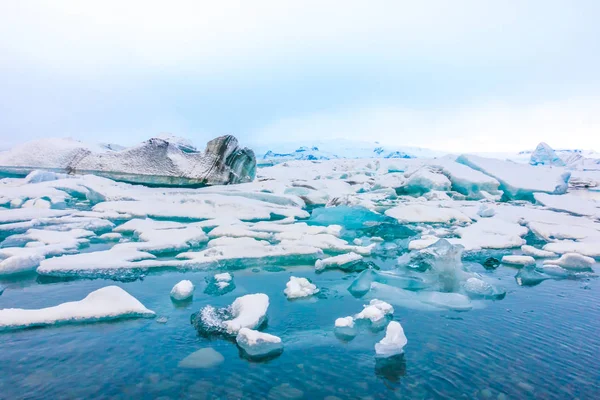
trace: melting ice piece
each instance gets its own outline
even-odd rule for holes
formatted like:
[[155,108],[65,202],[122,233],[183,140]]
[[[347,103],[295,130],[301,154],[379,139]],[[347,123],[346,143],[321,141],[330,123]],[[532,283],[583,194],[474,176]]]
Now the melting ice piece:
[[550,278],[548,275],[541,273],[531,266],[527,266],[519,270],[515,277],[517,284],[521,286],[534,286]]
[[177,301],[181,301],[186,300],[192,297],[194,290],[194,286],[192,282],[188,280],[182,280],[173,287],[170,294],[171,298]]
[[206,306],[196,313],[191,316],[191,322],[201,335],[209,336],[215,334],[236,335],[242,327],[254,329],[259,327],[266,319],[266,315],[269,304],[269,297],[265,294],[259,293],[238,297],[229,307],[218,309],[210,305]]
[[472,309],[473,305],[468,297],[459,293],[435,292],[421,292],[419,295],[419,299],[425,303],[431,305],[442,308],[458,311],[467,311]]
[[391,321],[386,328],[386,335],[382,340],[375,345],[376,356],[386,358],[403,353],[403,348],[408,342],[401,324],[395,321]]
[[476,277],[472,277],[463,282],[463,287],[465,291],[470,297],[475,298],[501,299],[505,297],[506,293],[505,291],[497,288],[488,283],[481,279]]
[[366,319],[370,320],[374,324],[378,324],[385,320],[386,316],[393,314],[394,310],[390,304],[383,301],[376,299],[372,299],[369,304],[364,306],[364,309],[360,313],[356,314],[354,318],[358,320],[362,319]]
[[43,326],[66,323],[92,322],[124,318],[152,317],[156,314],[147,308],[135,298],[118,286],[108,286],[92,292],[82,300],[78,301],[63,303],[57,306],[40,309],[0,309],[0,329],[20,329],[38,326]]
[[230,292],[235,289],[235,285],[233,282],[233,278],[231,274],[227,272],[223,273],[216,274],[212,277],[205,277],[208,285],[204,291],[204,293],[211,295],[222,295]]
[[477,213],[481,218],[489,218],[494,216],[495,214],[495,209],[490,207],[486,204],[482,204],[479,209]]
[[339,269],[346,272],[355,272],[362,271],[368,268],[369,264],[363,261],[363,256],[352,252],[344,254],[336,256],[318,260],[315,263],[315,270],[318,272],[328,269]]
[[356,336],[357,332],[355,326],[354,318],[350,316],[336,319],[335,324],[334,332],[337,337],[343,340],[350,340]]
[[236,337],[236,341],[238,345],[250,359],[257,359],[270,358],[278,355],[283,352],[283,344],[280,338],[276,336],[247,328],[241,328]]
[[536,248],[536,247],[528,245],[524,245],[520,248],[524,255],[531,256],[537,258],[545,258],[556,257],[557,255],[556,253]]
[[471,219],[458,210],[450,208],[444,208],[421,204],[405,204],[389,209],[385,213],[385,215],[394,218],[401,223],[444,223],[448,224],[456,222],[471,222]]
[[514,265],[526,266],[531,265],[535,265],[536,263],[535,259],[533,257],[529,256],[511,255],[506,255],[508,256],[503,256],[501,261],[503,264]]
[[220,364],[224,361],[224,357],[218,352],[212,348],[203,348],[189,355],[179,362],[178,366],[179,368],[194,369],[204,369],[213,367]]
[[319,289],[306,278],[300,278],[291,276],[289,281],[286,284],[286,289],[283,290],[288,299],[292,299],[306,297],[311,296],[319,292]]
[[579,270],[590,270],[595,263],[595,261],[593,258],[578,254],[579,253],[567,253],[562,255],[559,259],[555,260],[545,260],[544,263],[546,265],[557,265],[562,267],[566,269]]

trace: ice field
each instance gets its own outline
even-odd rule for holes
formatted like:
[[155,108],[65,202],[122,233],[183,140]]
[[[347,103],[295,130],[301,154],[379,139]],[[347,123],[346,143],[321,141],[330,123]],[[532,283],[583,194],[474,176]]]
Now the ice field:
[[[161,185],[164,176],[148,187],[84,173],[63,173],[45,169],[2,177],[0,181],[0,374],[0,398],[13,398],[42,393],[49,397],[188,398],[352,399],[357,398],[593,398],[600,380],[600,295],[600,164],[590,158],[567,159],[541,144],[525,163],[465,154],[436,157],[290,159],[257,169],[251,182],[191,188]],[[141,183],[153,183],[150,174]]]

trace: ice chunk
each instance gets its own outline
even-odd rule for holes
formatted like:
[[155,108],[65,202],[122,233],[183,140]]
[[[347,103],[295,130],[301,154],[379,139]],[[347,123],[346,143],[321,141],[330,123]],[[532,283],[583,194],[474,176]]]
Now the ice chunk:
[[565,166],[565,163],[548,144],[542,142],[538,144],[535,150],[531,155],[529,163],[531,165],[540,165],[561,166]]
[[305,278],[300,278],[291,276],[289,281],[286,284],[286,288],[284,291],[288,299],[292,299],[306,297],[311,296],[319,292],[319,289],[313,284]]
[[82,300],[64,303],[53,307],[38,309],[4,309],[0,310],[0,329],[17,329],[66,323],[92,322],[123,318],[152,317],[156,314],[145,307],[136,299],[124,290],[117,286],[108,286],[92,292]]
[[472,199],[478,199],[486,196],[482,192],[494,194],[500,193],[498,189],[500,184],[496,179],[481,172],[449,159],[441,158],[430,163],[435,167],[441,169],[441,172],[448,177],[452,185],[451,189],[460,193]]
[[206,277],[207,284],[208,284],[204,292],[205,293],[211,295],[222,295],[230,292],[235,289],[235,285],[233,282],[233,277],[229,272],[222,273],[216,274],[212,277]]
[[557,255],[556,253],[536,248],[536,247],[528,245],[524,245],[520,248],[524,255],[531,256],[537,258],[545,258],[556,257]]
[[363,255],[370,255],[376,244],[372,244],[368,246],[361,246],[349,245],[348,242],[333,235],[329,234],[320,234],[312,235],[295,232],[281,232],[274,237],[278,240],[281,240],[281,245],[288,245],[301,244],[305,246],[309,246],[319,248],[324,251],[335,252],[354,252]]
[[475,223],[465,227],[459,227],[454,231],[460,236],[460,240],[450,239],[451,242],[463,245],[466,250],[493,249],[502,249],[519,247],[527,242],[522,237],[528,233],[528,229],[514,222],[507,221],[498,217],[492,217],[479,220]]
[[335,327],[338,328],[351,328],[355,327],[354,318],[350,316],[347,317],[345,317],[336,319],[335,323]]
[[224,357],[218,352],[212,348],[204,348],[194,352],[186,357],[178,363],[178,368],[193,369],[204,369],[213,367],[220,364],[224,361]]
[[427,192],[434,191],[446,191],[450,190],[451,184],[450,180],[444,175],[437,171],[433,168],[428,166],[421,166],[415,170],[405,173],[407,179],[403,185],[397,190],[401,193],[420,195]]
[[521,269],[520,269],[515,277],[517,284],[521,286],[533,286],[537,285],[545,280],[550,279],[548,275],[541,273],[531,266],[527,266]]
[[364,306],[364,309],[360,313],[356,314],[354,318],[358,320],[362,319],[366,319],[370,320],[374,324],[379,324],[385,319],[387,315],[393,314],[394,310],[390,304],[383,301],[376,299],[372,299],[369,304]]
[[355,325],[354,318],[350,316],[342,318],[336,319],[335,324],[334,332],[337,337],[342,340],[347,341],[352,340],[356,336],[357,332]]
[[348,272],[361,271],[368,268],[368,264],[360,261],[362,261],[364,256],[351,252],[344,254],[315,261],[315,270],[319,272],[327,269],[331,269],[336,268]]
[[376,356],[386,358],[403,353],[403,348],[408,343],[403,328],[399,322],[391,321],[386,328],[386,335],[382,340],[375,345]]
[[53,169],[76,173],[88,173],[128,182],[169,186],[177,185],[227,184],[253,181],[255,176],[256,162],[252,149],[240,148],[235,137],[229,135],[210,140],[204,153],[183,149],[180,142],[171,143],[169,138],[164,139],[154,138],[150,139],[137,146],[118,151],[109,151],[71,140],[49,139],[27,143],[12,150],[0,154],[0,169],[8,171],[28,172],[34,169]]
[[500,299],[504,298],[507,293],[503,290],[495,287],[481,279],[476,277],[471,277],[466,280],[463,284],[463,288],[468,295],[473,298]]
[[187,300],[193,296],[194,286],[192,282],[188,280],[182,280],[173,287],[170,294],[172,299],[179,301]]
[[241,328],[236,337],[236,341],[238,345],[245,353],[249,358],[254,359],[270,358],[280,354],[283,352],[283,345],[281,339],[277,336],[246,328]]
[[257,294],[251,294],[239,297],[228,308],[217,309],[211,306],[206,306],[197,313],[192,315],[191,322],[201,335],[219,334],[236,335],[242,327],[254,329],[259,327],[266,319],[266,315],[269,304],[269,297],[265,294],[259,293]]
[[586,270],[590,269],[595,263],[595,259],[576,253],[564,253],[559,259],[555,260],[545,260],[544,263],[546,265],[557,265],[562,267],[566,269],[579,270]]
[[467,311],[472,309],[473,305],[468,297],[459,293],[437,292],[422,292],[418,294],[421,301],[427,304],[442,308],[458,311]]
[[495,214],[495,209],[490,207],[486,204],[482,204],[479,209],[477,214],[482,218],[489,218],[494,216]]
[[533,257],[529,256],[512,255],[502,256],[501,262],[504,264],[526,266],[531,265],[535,265],[536,263],[535,259]]
[[486,158],[473,155],[461,155],[456,161],[460,163],[482,172],[498,180],[501,184],[500,189],[504,191],[505,195],[512,199],[516,199],[533,200],[533,193],[537,192],[541,192],[553,194],[563,194],[567,192],[570,173],[560,169],[553,169],[545,167],[535,167],[497,159]]
[[578,253],[590,257],[600,257],[600,247],[596,241],[584,242],[579,242],[567,240],[562,240],[560,241],[546,244],[543,248],[545,251],[549,251],[554,252],[559,254],[570,253]]
[[385,212],[385,215],[394,218],[401,223],[417,223],[421,222],[426,223],[444,223],[448,224],[456,222],[472,222],[468,217],[458,210],[450,208],[445,208],[419,204],[405,204],[390,209]]

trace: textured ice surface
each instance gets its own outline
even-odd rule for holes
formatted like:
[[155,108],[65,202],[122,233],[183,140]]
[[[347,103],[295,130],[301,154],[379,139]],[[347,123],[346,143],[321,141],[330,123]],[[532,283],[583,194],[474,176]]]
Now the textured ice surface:
[[535,167],[502,160],[487,158],[471,155],[461,155],[457,161],[474,169],[482,172],[496,179],[501,183],[500,188],[510,199],[532,199],[533,193],[537,192],[541,192],[553,194],[563,194],[567,191],[570,172],[566,172],[561,169],[553,169],[541,166]]
[[30,142],[0,154],[0,170],[15,172],[29,172],[37,168],[50,169],[80,174],[90,173],[128,182],[161,185],[190,185],[238,183],[252,181],[255,175],[256,163],[254,152],[246,148],[240,148],[236,139],[232,136],[223,136],[212,140],[208,143],[205,152],[197,152],[182,146],[179,141],[171,142],[172,138],[153,138],[133,147],[117,151],[104,148],[99,148],[69,139],[45,139],[40,141]]
[[192,297],[194,290],[194,286],[192,282],[188,280],[182,280],[173,287],[170,294],[171,298],[178,301],[186,300]]
[[406,172],[405,175],[407,179],[398,189],[401,193],[421,195],[421,194],[432,191],[448,191],[451,187],[451,183],[449,179],[439,171],[427,166],[422,166],[413,171]]
[[385,337],[379,342],[375,346],[376,355],[379,357],[389,357],[403,353],[403,349],[408,342],[403,329],[400,323],[396,321],[392,321],[387,325]]
[[283,344],[280,338],[270,334],[247,328],[241,328],[236,337],[236,342],[240,348],[244,351],[246,355],[253,359],[268,358],[282,353],[283,349]]
[[547,258],[556,257],[557,255],[558,254],[552,252],[541,249],[539,249],[533,246],[527,245],[525,245],[521,246],[521,251],[522,251],[524,255],[531,256],[537,258]]
[[301,278],[291,276],[289,280],[286,284],[286,289],[285,287],[284,292],[288,299],[292,299],[312,296],[313,295],[319,292],[319,290],[316,285],[312,284],[308,279],[300,277]]
[[82,300],[65,303],[52,307],[34,310],[16,309],[0,309],[0,329],[20,329],[32,327],[68,323],[91,322],[123,318],[150,317],[156,315],[136,299],[118,286],[108,286],[92,292]]

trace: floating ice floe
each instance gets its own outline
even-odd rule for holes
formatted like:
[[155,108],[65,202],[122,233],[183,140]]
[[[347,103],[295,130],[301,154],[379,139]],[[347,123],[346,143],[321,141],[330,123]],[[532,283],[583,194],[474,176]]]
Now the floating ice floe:
[[396,207],[390,209],[385,212],[385,215],[394,218],[401,223],[442,223],[451,224],[449,223],[471,222],[471,219],[458,210],[451,208],[445,208],[420,204],[407,204]]
[[537,258],[550,258],[558,256],[556,255],[558,254],[552,252],[536,248],[536,247],[528,245],[525,245],[521,246],[521,251],[522,251],[524,255],[531,256]]
[[289,281],[286,284],[286,289],[283,290],[288,299],[292,299],[312,296],[313,295],[319,292],[319,290],[316,285],[312,284],[308,279],[291,276]]
[[205,335],[217,334],[236,335],[241,328],[257,329],[266,319],[266,315],[269,304],[269,297],[265,294],[259,293],[239,297],[227,308],[217,309],[212,306],[206,306],[197,313],[192,316],[192,323],[199,333]]
[[526,266],[531,265],[535,265],[536,263],[535,259],[533,257],[529,256],[512,255],[502,256],[501,262],[504,264]]
[[241,328],[236,337],[236,342],[249,358],[254,359],[269,358],[281,354],[283,351],[283,344],[280,338],[276,336],[247,328]]
[[552,210],[568,212],[577,215],[588,216],[600,218],[600,202],[577,195],[573,193],[568,193],[561,195],[552,195],[544,193],[535,193],[534,197],[537,202]]
[[451,183],[449,179],[439,171],[435,171],[432,167],[426,166],[422,166],[413,171],[407,171],[405,175],[407,179],[397,190],[403,193],[420,195],[427,192],[434,191],[450,191]]
[[403,329],[400,323],[395,321],[392,321],[387,325],[385,337],[375,345],[375,349],[377,357],[389,357],[403,353],[403,349],[408,342]]
[[[366,263],[361,263],[363,256],[352,252],[344,254],[315,261],[315,271],[319,272],[328,269],[339,269],[343,271],[349,272],[358,271],[362,270],[366,268]],[[357,264],[361,264],[360,266]]]
[[92,322],[124,318],[152,317],[156,314],[147,308],[135,298],[119,287],[115,286],[108,286],[92,292],[82,300],[78,301],[63,303],[57,306],[34,310],[18,309],[0,309],[0,329],[17,329],[66,323]]
[[593,258],[585,256],[575,253],[567,253],[562,255],[559,259],[553,260],[544,260],[544,265],[557,265],[561,267],[566,269],[579,270],[585,270],[590,269],[595,264],[595,260]]
[[194,290],[194,286],[192,282],[188,280],[182,280],[173,287],[170,294],[171,298],[177,301],[181,301],[186,300],[192,297]]

